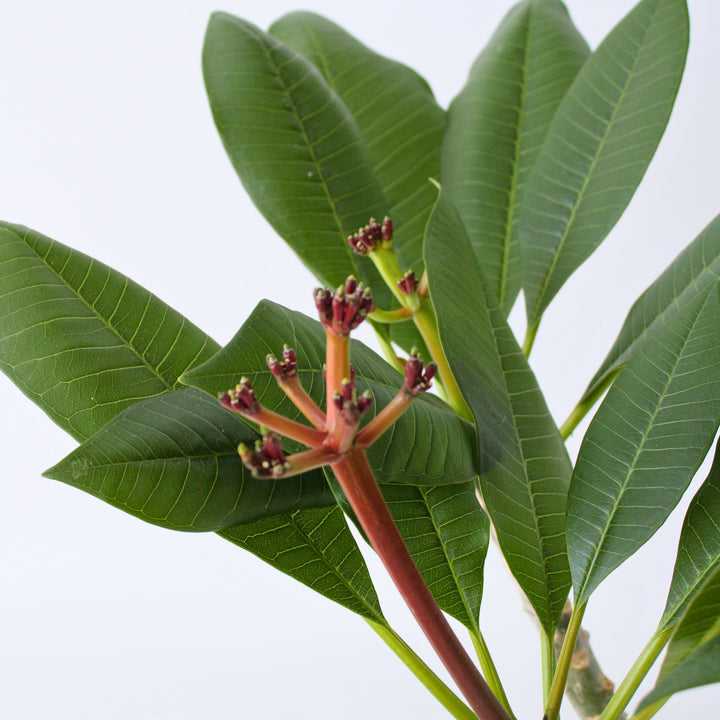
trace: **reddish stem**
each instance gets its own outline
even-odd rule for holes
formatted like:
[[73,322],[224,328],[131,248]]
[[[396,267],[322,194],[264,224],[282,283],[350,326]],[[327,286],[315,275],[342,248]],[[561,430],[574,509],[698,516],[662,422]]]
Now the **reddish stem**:
[[240,413],[258,425],[266,427],[276,433],[282,435],[310,447],[321,447],[327,438],[325,432],[300,423],[261,406],[254,413]]
[[431,644],[473,709],[482,720],[511,720],[509,715],[492,692],[439,608],[410,555],[380,492],[362,448],[354,447],[350,452],[331,466],[342,489],[369,540]]
[[327,428],[330,439],[335,434],[338,423],[343,423],[339,410],[333,402],[333,396],[335,392],[340,392],[342,381],[350,377],[350,359],[349,336],[345,334],[339,334],[326,327],[326,385]]
[[363,429],[358,432],[356,439],[356,443],[360,448],[365,448],[371,445],[407,410],[413,399],[403,388],[393,399],[390,403],[383,408]]
[[297,376],[278,379],[278,384],[292,402],[313,425],[317,429],[323,431],[326,429],[326,414],[317,405],[308,394],[302,386]]

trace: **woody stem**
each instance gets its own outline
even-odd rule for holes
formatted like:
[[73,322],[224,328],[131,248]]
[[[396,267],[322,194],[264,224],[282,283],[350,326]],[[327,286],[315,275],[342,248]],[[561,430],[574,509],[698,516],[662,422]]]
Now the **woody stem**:
[[431,644],[472,708],[482,720],[510,720],[510,716],[494,695],[453,631],[429,590],[409,553],[380,492],[363,450],[355,446],[350,452],[331,466],[340,485],[366,535]]

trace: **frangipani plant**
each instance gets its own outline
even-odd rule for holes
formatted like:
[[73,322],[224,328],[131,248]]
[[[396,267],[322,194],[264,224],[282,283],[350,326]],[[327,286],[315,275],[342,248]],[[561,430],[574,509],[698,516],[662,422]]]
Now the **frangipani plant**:
[[[452,579],[468,548],[453,557],[453,542],[474,538],[471,584],[454,580],[453,598],[425,577],[441,606],[471,630],[487,679],[506,704],[476,621],[488,525],[471,483],[475,474],[505,557],[539,620],[543,642],[548,717],[555,717],[586,600],[615,565],[618,553],[630,554],[661,523],[706,453],[717,426],[714,319],[717,299],[706,264],[713,238],[713,225],[695,245],[702,260],[680,261],[637,308],[619,347],[559,432],[504,316],[521,286],[528,304],[528,331],[522,344],[528,356],[542,315],[562,279],[590,252],[601,226],[606,232],[629,200],[666,124],[684,61],[683,3],[643,3],[583,66],[587,50],[558,3],[528,3],[509,15],[446,118],[409,72],[394,65],[380,74],[380,90],[357,97],[332,74],[331,51],[320,49],[324,64],[302,42],[322,36],[361,53],[349,65],[361,78],[372,77],[363,62],[386,64],[361,50],[322,18],[295,15],[277,23],[269,37],[248,23],[226,15],[213,16],[205,45],[205,75],[216,124],[245,184],[271,222],[324,281],[335,287],[353,270],[371,286],[380,313],[370,314],[391,364],[398,366],[414,344],[441,366],[440,380],[453,409],[434,400],[415,405],[369,459],[392,510],[421,493]],[[283,408],[263,356],[292,340],[313,402],[331,412],[332,397],[323,397],[322,367],[323,343],[316,324],[267,302],[260,305],[225,350],[135,286],[38,235],[6,228],[7,263],[22,269],[7,273],[6,320],[17,324],[4,334],[6,351],[34,354],[6,361],[10,375],[83,445],[50,472],[140,516],[177,529],[217,530],[265,557],[318,588],[303,564],[284,564],[267,534],[288,528],[287,513],[326,529],[344,503],[319,472],[252,484],[234,445],[255,439],[248,427],[187,385],[218,393],[250,376],[264,407]],[[539,77],[539,88],[553,91],[557,109],[543,120],[547,139],[535,142],[535,154],[513,147],[514,170],[485,187],[487,176],[504,168],[496,159],[503,137],[467,139],[474,124],[496,122],[507,98],[492,95],[498,69],[513,67],[501,51],[518,51],[507,39],[528,28],[557,33],[547,47],[567,61],[565,84]],[[401,272],[411,268],[430,293],[422,307],[437,317],[437,339],[398,317],[395,279],[351,252],[345,235],[385,211],[395,220],[397,264]],[[385,163],[416,117],[398,104],[375,140],[372,128],[389,104],[382,98],[392,69],[417,90],[401,97],[429,109],[423,121],[437,136],[436,153],[405,151],[399,162]],[[702,589],[699,575],[674,596],[647,651],[605,717],[619,716],[626,694],[675,629],[690,593]],[[561,438],[594,403],[619,365],[625,366],[591,427],[573,474]],[[395,372],[358,348],[357,377],[370,386],[376,410],[386,405],[399,385]],[[658,486],[655,520],[632,486],[658,451],[679,457],[671,472],[664,466]],[[577,603],[555,672],[552,640],[572,579]],[[438,495],[468,527],[458,538],[444,537],[427,493]],[[607,64],[621,56],[632,36],[637,57],[595,98]],[[602,511],[607,488],[591,475],[596,467],[624,475],[612,503]],[[510,182],[503,242],[495,243],[496,191]],[[366,585],[343,599],[388,635],[383,618],[357,602],[368,598]],[[571,209],[559,233],[547,223],[548,186],[564,192],[551,219]],[[572,197],[574,163],[562,159],[568,147],[590,161]],[[458,717],[468,712],[422,669],[418,671]],[[110,367],[87,368],[120,336]],[[427,545],[413,548],[413,529],[403,532],[422,572]],[[245,252],[238,266],[225,262],[234,283],[249,272]],[[642,532],[619,533],[637,513],[643,507]],[[689,419],[692,432],[686,437],[664,431]],[[636,417],[632,400],[639,387],[648,390]],[[573,126],[584,128],[583,144],[571,145]],[[585,524],[598,528],[597,512],[607,517],[594,540]],[[104,372],[123,373],[107,383],[97,381]],[[416,184],[392,197],[401,180]],[[564,529],[566,504],[568,509],[568,563]],[[88,321],[97,344],[86,345]],[[529,72],[523,104],[532,98]],[[37,301],[37,292],[49,292],[48,302]],[[373,156],[373,142],[388,146]],[[138,404],[140,386],[150,399]],[[320,554],[331,565],[329,545]],[[603,133],[592,126],[606,117]],[[704,574],[715,565],[711,551]]]

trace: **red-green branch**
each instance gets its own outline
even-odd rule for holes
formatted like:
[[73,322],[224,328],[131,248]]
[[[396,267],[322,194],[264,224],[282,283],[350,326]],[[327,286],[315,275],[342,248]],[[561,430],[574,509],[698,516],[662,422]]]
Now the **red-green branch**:
[[492,692],[439,608],[410,555],[380,492],[363,450],[355,447],[345,456],[331,466],[339,483],[370,542],[436,652],[472,708],[482,720],[510,720],[510,716]]

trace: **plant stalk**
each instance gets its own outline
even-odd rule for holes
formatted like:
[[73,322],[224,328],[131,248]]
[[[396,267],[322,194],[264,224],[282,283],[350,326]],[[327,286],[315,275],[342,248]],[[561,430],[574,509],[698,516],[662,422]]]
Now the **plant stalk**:
[[600,720],[617,720],[630,701],[640,685],[654,664],[669,640],[674,629],[674,626],[661,632],[656,632],[651,638],[621,683],[600,717]]
[[511,717],[515,717],[496,668],[488,647],[481,632],[478,629],[477,633],[471,631],[470,636],[478,658],[482,672],[488,684],[495,695],[505,708]]
[[394,630],[387,625],[365,618],[369,625],[425,686],[430,692],[448,711],[451,715],[459,720],[477,720],[477,716],[426,664],[407,644]]
[[370,543],[382,561],[396,586],[436,652],[472,708],[482,720],[511,720],[506,710],[492,692],[453,631],[429,590],[413,561],[383,499],[363,450],[355,446],[347,455],[331,466],[339,483]]
[[587,601],[579,605],[576,605],[572,612],[560,654],[557,661],[557,665],[548,696],[543,720],[557,720],[564,692],[577,638],[581,628],[581,624],[587,603]]
[[474,423],[473,415],[464,399],[450,367],[439,339],[436,316],[430,302],[425,301],[417,312],[413,315],[413,319],[434,360],[438,367],[438,372],[447,394],[449,403],[454,410],[464,419]]
[[541,656],[543,699],[543,703],[547,704],[556,667],[555,649],[553,639],[549,637],[544,629],[540,627]]

